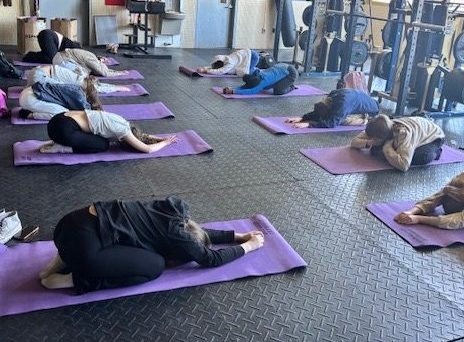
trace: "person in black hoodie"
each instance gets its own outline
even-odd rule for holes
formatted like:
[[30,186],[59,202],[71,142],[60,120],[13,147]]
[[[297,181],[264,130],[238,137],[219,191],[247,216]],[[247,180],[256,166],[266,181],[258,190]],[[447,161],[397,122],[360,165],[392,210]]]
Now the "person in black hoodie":
[[[59,221],[54,232],[54,242],[59,253],[40,274],[41,282],[44,287],[53,289],[74,287],[79,294],[96,290],[134,285],[156,279],[163,271],[166,265],[194,261],[205,267],[216,267],[232,261],[251,251],[262,247],[265,239],[261,231],[254,231],[244,234],[228,231],[204,229],[190,219],[188,206],[183,200],[173,197],[169,197],[164,200],[152,200],[147,202],[114,200],[105,202],[97,202],[88,207],[67,214]],[[216,250],[210,248],[211,244],[223,244],[235,242],[240,244]]]

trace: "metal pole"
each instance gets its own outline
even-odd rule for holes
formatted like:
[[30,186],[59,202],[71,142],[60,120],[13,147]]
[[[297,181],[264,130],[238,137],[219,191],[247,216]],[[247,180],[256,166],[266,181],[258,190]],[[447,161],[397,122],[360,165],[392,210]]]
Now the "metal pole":
[[307,40],[305,45],[304,64],[304,72],[306,73],[311,71],[314,44],[313,43],[315,38],[316,32],[316,23],[319,11],[319,7],[326,5],[326,0],[314,0],[312,3],[313,9],[310,24],[308,28],[308,33]]
[[[399,91],[395,114],[397,116],[403,116],[405,108],[407,104],[407,99],[409,92],[409,85],[413,68],[414,68],[414,61],[416,50],[419,28],[418,26],[411,26],[409,34],[409,41],[408,45],[406,49],[406,53],[405,62],[401,74],[401,83]],[[411,21],[414,23],[420,23],[422,16],[423,8],[424,4],[424,0],[415,0],[413,4],[413,12]]]
[[[394,39],[392,46],[392,52],[390,66],[390,70],[389,70],[386,84],[385,89],[386,92],[390,92],[392,88],[395,78],[396,74],[396,70],[399,57],[402,38],[402,33],[404,28],[404,24],[402,23],[405,19],[406,13],[400,10],[397,17],[398,21]],[[403,0],[402,0],[400,4],[402,10],[405,6],[405,1]]]
[[278,61],[278,56],[280,40],[282,21],[284,5],[286,0],[280,0],[276,3],[277,7],[277,10],[276,23],[274,40],[273,55],[275,61]]
[[350,6],[350,23],[346,37],[346,40],[343,49],[341,64],[341,80],[349,71],[351,61],[351,57],[353,41],[355,36],[355,31],[357,24],[358,16],[355,14],[360,11],[361,0],[352,0]]

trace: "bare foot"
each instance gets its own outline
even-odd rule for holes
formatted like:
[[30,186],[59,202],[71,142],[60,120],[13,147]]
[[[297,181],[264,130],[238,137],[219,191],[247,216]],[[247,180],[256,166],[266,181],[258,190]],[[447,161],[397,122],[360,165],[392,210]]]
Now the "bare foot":
[[41,280],[41,283],[45,288],[50,289],[55,289],[70,288],[74,287],[73,279],[72,277],[72,273],[66,274],[53,273],[47,277]]
[[39,277],[42,279],[46,278],[50,275],[54,273],[56,273],[64,269],[66,265],[60,257],[59,255],[56,255],[48,265],[39,273]]

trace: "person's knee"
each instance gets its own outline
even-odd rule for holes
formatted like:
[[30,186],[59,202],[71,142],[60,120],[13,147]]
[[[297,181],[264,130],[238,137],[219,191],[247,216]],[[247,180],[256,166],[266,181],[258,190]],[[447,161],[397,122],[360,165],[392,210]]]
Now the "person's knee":
[[164,258],[159,255],[155,255],[149,260],[147,260],[148,265],[147,266],[147,270],[148,268],[149,272],[146,276],[151,280],[158,278],[164,270],[165,268],[165,262]]

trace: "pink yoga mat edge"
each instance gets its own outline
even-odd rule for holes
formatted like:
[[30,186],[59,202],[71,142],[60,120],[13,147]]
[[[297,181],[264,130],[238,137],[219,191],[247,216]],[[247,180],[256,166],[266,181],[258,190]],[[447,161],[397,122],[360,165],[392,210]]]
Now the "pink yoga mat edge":
[[[9,274],[9,282],[0,282],[0,316],[10,315],[40,310],[137,295],[215,283],[256,276],[262,276],[285,272],[297,268],[307,267],[307,263],[302,258],[283,238],[267,219],[262,215],[258,214],[248,219],[240,219],[207,223],[203,226],[212,229],[233,229],[239,232],[245,232],[257,229],[263,231],[265,238],[265,243],[264,247],[232,262],[217,268],[202,268],[194,263],[190,263],[166,270],[158,279],[141,285],[109,290],[96,291],[81,295],[75,295],[72,289],[51,291],[41,287],[38,277],[40,271],[57,251],[51,241],[45,241],[27,244],[21,244],[6,250],[0,260],[0,278],[4,279]],[[27,258],[28,262],[21,262],[21,258]],[[11,277],[11,268],[16,270]]]

